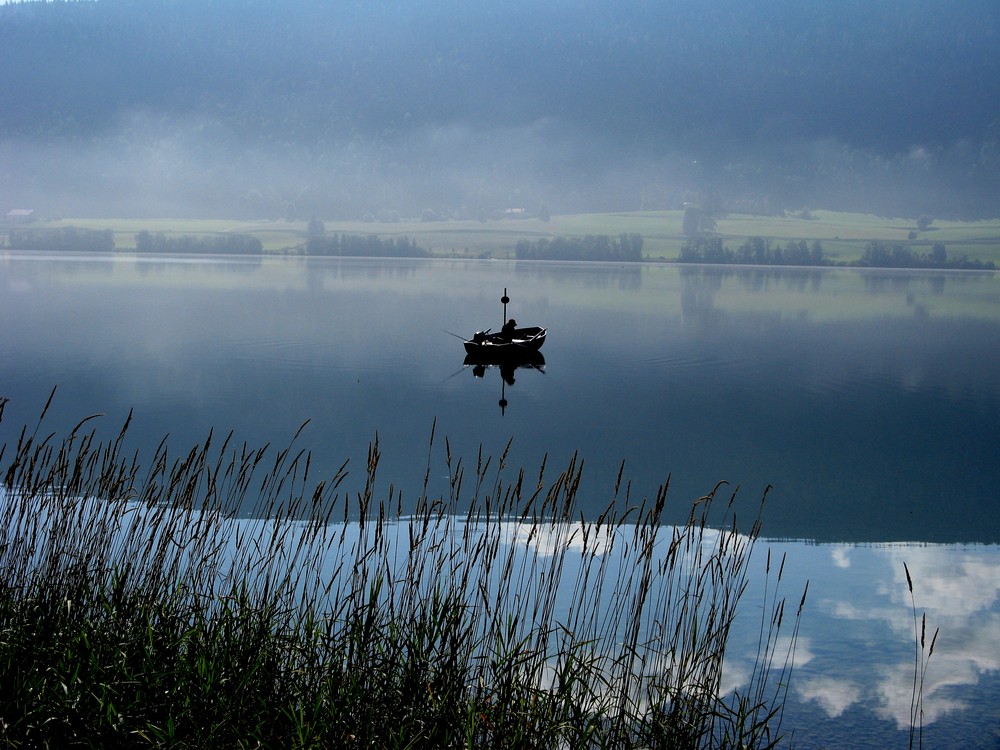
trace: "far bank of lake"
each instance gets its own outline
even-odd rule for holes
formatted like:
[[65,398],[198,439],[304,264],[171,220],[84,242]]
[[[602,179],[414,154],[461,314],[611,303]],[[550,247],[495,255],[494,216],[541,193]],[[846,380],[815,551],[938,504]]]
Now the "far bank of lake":
[[[366,220],[324,220],[325,232],[358,236],[372,236],[385,240],[407,237],[437,256],[512,259],[517,242],[564,237],[639,235],[643,238],[643,256],[651,260],[676,261],[688,236],[684,230],[684,209],[665,211],[644,211],[550,216],[544,219],[524,214],[527,218],[486,217],[479,219],[446,216],[430,222],[391,214]],[[869,242],[908,245],[916,254],[927,255],[937,243],[945,246],[950,257],[1000,264],[1000,219],[969,221],[934,219],[924,228],[919,217],[890,217],[859,213],[813,210],[791,214],[775,215],[728,213],[717,217],[710,234],[734,249],[750,238],[766,238],[783,245],[788,242],[820,242],[831,263],[857,263]],[[55,228],[77,227],[95,231],[110,230],[117,249],[135,248],[139,233],[163,234],[166,238],[246,235],[258,239],[265,253],[299,252],[309,238],[309,220],[210,220],[93,218],[79,217],[37,221],[24,227]]]

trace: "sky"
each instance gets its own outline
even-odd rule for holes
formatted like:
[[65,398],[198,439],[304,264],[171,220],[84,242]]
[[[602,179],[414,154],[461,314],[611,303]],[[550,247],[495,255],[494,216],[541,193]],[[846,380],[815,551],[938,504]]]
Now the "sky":
[[767,211],[830,208],[899,215],[976,216],[995,214],[1000,192],[1000,6],[992,0],[817,0],[807,3],[784,0],[576,0],[481,2],[394,0],[195,2],[191,0],[99,0],[92,2],[11,4],[0,10],[0,102],[0,204],[57,212],[126,215],[285,213],[330,218],[418,214],[429,207],[442,216],[483,217],[513,206],[557,212],[664,209],[699,201]]

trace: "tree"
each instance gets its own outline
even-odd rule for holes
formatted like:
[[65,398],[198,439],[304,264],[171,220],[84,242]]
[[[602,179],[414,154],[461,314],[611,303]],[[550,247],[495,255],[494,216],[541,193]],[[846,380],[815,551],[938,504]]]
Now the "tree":
[[932,248],[930,255],[930,260],[933,266],[944,266],[947,262],[947,252],[945,246],[940,243],[935,243]]
[[312,218],[307,225],[307,239],[322,238],[325,236],[325,226],[323,222],[316,218]]
[[824,261],[824,254],[822,246],[819,240],[814,240],[810,250],[811,260],[813,265],[822,265]]
[[929,228],[933,221],[933,218],[927,215],[921,215],[917,220],[917,226],[920,231],[925,231]]
[[715,227],[715,223],[709,214],[700,208],[694,206],[690,206],[685,209],[682,228],[683,233],[689,236],[695,236],[705,231],[709,231]]

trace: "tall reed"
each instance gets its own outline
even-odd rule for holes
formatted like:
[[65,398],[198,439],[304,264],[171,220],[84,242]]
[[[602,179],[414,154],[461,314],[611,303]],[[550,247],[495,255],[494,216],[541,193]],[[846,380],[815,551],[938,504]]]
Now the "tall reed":
[[[212,434],[188,452],[173,456],[165,439],[145,469],[125,447],[130,418],[113,440],[99,441],[88,418],[62,438],[44,431],[45,409],[38,424],[0,452],[0,738],[10,746],[622,748],[673,747],[772,747],[780,741],[781,712],[792,661],[778,646],[786,606],[778,591],[782,570],[771,566],[756,666],[749,681],[727,696],[721,690],[726,647],[760,529],[759,518],[741,532],[723,483],[694,503],[685,526],[664,525],[667,485],[636,507],[618,482],[603,514],[585,522],[576,502],[584,463],[575,456],[553,481],[506,466],[507,453],[467,465],[444,444],[450,485],[446,496],[428,493],[431,459],[413,513],[403,513],[403,490],[375,493],[380,447],[375,436],[359,490],[347,490],[348,463],[329,477],[315,479],[309,454],[291,445],[276,453]],[[722,505],[723,524],[706,523],[711,506]]]
[[907,586],[914,626],[914,667],[909,720],[909,749],[923,748],[924,688],[929,660],[933,654],[940,630],[936,627],[928,644],[927,637],[927,620],[925,611],[918,619],[913,583],[908,566],[904,561],[903,565]]

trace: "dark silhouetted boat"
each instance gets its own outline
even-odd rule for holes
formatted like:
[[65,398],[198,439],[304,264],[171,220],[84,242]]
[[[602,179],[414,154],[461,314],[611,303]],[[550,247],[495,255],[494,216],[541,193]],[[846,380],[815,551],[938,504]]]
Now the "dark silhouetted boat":
[[505,323],[500,332],[492,333],[491,329],[476,332],[472,338],[464,341],[464,346],[468,355],[485,359],[483,364],[500,364],[507,361],[523,359],[532,354],[536,354],[546,340],[546,329],[538,326],[518,327],[514,319],[506,320],[506,307],[509,301],[506,288],[501,301],[504,307],[504,317]]
[[494,364],[499,364],[501,359],[522,358],[530,354],[536,354],[544,343],[547,329],[535,326],[531,326],[493,333],[486,331],[477,332],[472,338],[464,342],[465,349],[467,354],[485,358],[499,360]]

